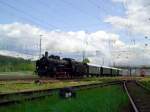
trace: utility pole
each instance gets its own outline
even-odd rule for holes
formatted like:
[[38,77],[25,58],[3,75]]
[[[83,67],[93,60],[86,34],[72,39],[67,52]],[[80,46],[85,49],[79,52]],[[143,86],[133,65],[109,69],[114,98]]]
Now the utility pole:
[[82,55],[84,56],[82,56],[83,60],[84,61],[86,57],[86,50],[88,49],[86,49],[88,45],[88,35],[90,33],[86,32],[88,33],[84,35],[87,35],[84,39],[83,42],[83,51]]
[[83,60],[84,62],[85,56],[85,50],[83,50],[83,58],[82,56]]
[[104,58],[103,56],[102,58],[102,65],[103,67],[105,63]]
[[41,44],[42,40],[42,35],[40,35],[40,42],[39,47],[40,49],[39,54],[39,58],[41,58],[41,51],[42,47],[41,49],[42,43]]
[[111,44],[112,44],[110,38],[108,38],[108,51],[110,54],[109,59],[109,63],[108,61],[109,66],[113,65],[111,64],[112,60],[111,57],[112,59],[111,52],[112,49],[110,48],[112,47]]

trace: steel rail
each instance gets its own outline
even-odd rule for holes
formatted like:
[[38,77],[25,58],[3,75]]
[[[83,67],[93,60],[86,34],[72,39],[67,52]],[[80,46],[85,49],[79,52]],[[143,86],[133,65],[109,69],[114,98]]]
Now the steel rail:
[[135,112],[139,112],[139,111],[133,100],[133,99],[129,93],[128,89],[127,88],[125,80],[124,83],[124,88],[128,96],[132,106]]

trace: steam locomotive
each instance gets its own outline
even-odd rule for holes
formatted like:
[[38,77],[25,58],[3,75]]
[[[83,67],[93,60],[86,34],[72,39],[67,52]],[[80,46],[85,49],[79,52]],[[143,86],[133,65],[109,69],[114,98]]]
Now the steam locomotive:
[[40,59],[36,61],[36,73],[41,77],[50,77],[71,78],[82,77],[103,76],[117,76],[121,75],[121,69],[110,67],[101,66],[92,64],[88,64],[76,61],[76,60],[69,58],[62,58],[62,59],[58,56],[56,56],[52,55],[48,56],[48,52],[45,52],[45,56],[44,54]]

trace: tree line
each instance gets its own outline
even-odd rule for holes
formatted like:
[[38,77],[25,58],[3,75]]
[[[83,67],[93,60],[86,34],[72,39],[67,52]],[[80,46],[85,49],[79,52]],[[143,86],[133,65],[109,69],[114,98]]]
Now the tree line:
[[0,55],[0,72],[9,72],[24,71],[34,71],[35,69],[35,62],[30,60],[26,60],[22,58],[16,58],[8,56],[4,56]]

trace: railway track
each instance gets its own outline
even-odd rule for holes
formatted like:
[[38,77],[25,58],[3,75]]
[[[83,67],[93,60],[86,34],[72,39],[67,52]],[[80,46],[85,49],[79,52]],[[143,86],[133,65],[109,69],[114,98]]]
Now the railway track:
[[0,81],[9,81],[22,80],[34,80],[41,79],[37,76],[17,76],[3,75],[4,76],[0,75]]
[[18,80],[23,81],[27,81],[40,80],[81,80],[83,78],[85,77],[75,77],[71,78],[57,77],[46,77],[32,76],[7,76],[3,75],[5,76],[0,75],[0,81],[17,81]]
[[[54,93],[58,92],[61,88],[58,88],[54,89],[50,89],[40,90],[32,91],[18,92],[14,93],[0,94],[0,105],[2,105],[11,104],[15,102],[19,102],[23,100],[28,100],[35,99],[43,97],[54,94]],[[123,82],[119,81],[111,81],[113,82],[102,83],[90,84],[75,86],[71,86],[69,87],[76,89],[74,90],[88,89],[100,87],[112,85],[120,84]]]
[[135,81],[126,81],[128,82],[124,82],[124,87],[127,93],[133,108],[135,112],[150,112],[150,91],[147,90],[141,86]]

